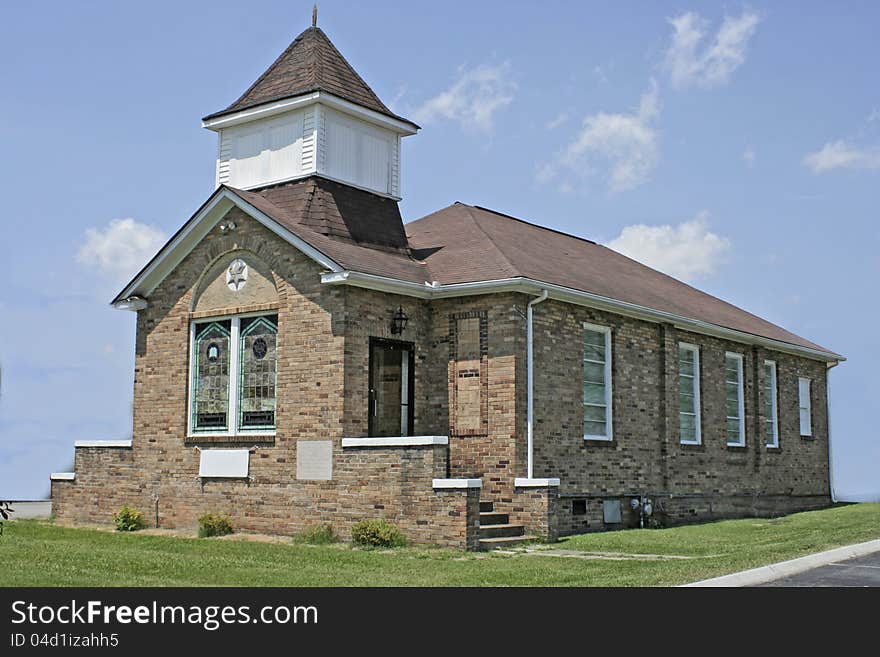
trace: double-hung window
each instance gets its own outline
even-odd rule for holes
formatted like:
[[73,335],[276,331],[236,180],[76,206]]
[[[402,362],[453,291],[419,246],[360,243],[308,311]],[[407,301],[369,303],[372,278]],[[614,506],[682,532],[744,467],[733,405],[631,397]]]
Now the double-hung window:
[[777,370],[775,361],[766,360],[764,363],[764,423],[766,447],[771,448],[779,448],[778,414],[777,401]]
[[700,444],[701,440],[699,349],[695,345],[684,343],[679,343],[679,410],[680,442],[684,444]]
[[584,324],[583,367],[583,431],[585,439],[600,440],[612,440],[612,391],[611,368],[611,328],[589,324]]
[[725,385],[726,407],[726,426],[727,446],[745,446],[745,423],[743,378],[743,356],[737,353],[727,352],[725,356]]
[[812,435],[811,418],[811,381],[809,378],[801,377],[798,379],[800,436],[808,437]]
[[194,321],[191,326],[191,356],[189,434],[211,434],[274,433],[276,424],[277,322],[277,315],[258,315],[254,316],[236,316]]

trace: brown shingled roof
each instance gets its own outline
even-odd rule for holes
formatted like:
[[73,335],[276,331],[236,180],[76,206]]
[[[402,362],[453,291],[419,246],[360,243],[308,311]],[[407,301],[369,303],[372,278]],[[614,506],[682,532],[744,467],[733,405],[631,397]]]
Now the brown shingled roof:
[[320,28],[310,27],[300,34],[262,75],[247,90],[244,94],[225,109],[205,117],[206,120],[260,105],[317,91],[325,91],[350,102],[393,118],[415,125],[410,121],[391,112],[341,54]]
[[[397,202],[315,176],[291,183],[253,191],[229,189],[346,269],[418,284],[429,282],[452,284],[524,278],[587,293],[833,355],[834,353],[763,319],[594,242],[510,217],[484,208],[456,203],[402,227]],[[399,231],[406,228],[405,242]]]
[[430,279],[426,265],[411,256],[397,202],[374,194],[316,176],[280,185],[249,191],[226,187],[313,247],[347,269],[421,284]]
[[566,287],[779,341],[832,353],[822,347],[741,309],[596,243],[532,224],[476,206],[455,204],[406,225],[411,248],[423,254],[433,280],[448,284],[522,277]]

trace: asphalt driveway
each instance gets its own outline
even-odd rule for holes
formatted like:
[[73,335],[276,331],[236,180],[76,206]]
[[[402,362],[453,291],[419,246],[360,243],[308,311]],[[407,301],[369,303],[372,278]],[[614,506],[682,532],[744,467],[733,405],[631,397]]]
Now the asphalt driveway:
[[766,587],[880,587],[880,551],[871,554],[825,565],[794,575],[759,585]]

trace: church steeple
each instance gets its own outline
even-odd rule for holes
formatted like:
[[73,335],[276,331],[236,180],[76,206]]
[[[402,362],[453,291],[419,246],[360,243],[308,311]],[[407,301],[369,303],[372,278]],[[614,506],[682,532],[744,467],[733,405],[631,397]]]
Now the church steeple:
[[313,25],[298,36],[264,73],[235,101],[225,109],[203,118],[203,126],[219,133],[220,145],[217,166],[217,184],[228,184],[234,187],[254,188],[316,174],[399,200],[400,138],[417,133],[418,125],[393,113],[349,64],[321,29]]

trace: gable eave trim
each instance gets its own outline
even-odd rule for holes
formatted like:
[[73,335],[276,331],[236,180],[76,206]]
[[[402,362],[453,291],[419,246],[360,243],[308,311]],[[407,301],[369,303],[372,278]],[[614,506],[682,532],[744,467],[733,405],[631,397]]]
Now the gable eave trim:
[[114,308],[138,310],[144,307],[139,302],[132,303],[131,299],[148,297],[163,280],[170,274],[201,240],[233,207],[237,207],[330,272],[342,271],[343,267],[227,187],[221,186],[176,234],[172,236],[157,254],[126,286],[110,303]]
[[435,299],[493,293],[514,292],[529,294],[539,294],[546,289],[551,299],[606,311],[650,322],[671,324],[677,328],[744,344],[761,346],[771,350],[805,357],[824,362],[843,362],[847,358],[837,353],[807,347],[730,328],[702,320],[695,319],[563,286],[525,277],[520,277],[450,284],[426,282],[422,284],[353,271],[340,271],[322,274],[322,283],[333,285],[349,285],[425,299]]

